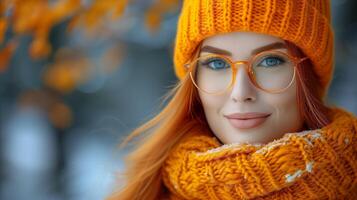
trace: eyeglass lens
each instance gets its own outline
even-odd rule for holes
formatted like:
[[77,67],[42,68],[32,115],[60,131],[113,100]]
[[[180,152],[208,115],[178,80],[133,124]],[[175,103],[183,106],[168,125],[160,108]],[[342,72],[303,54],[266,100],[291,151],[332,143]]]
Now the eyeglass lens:
[[[250,80],[257,86],[269,91],[281,90],[289,86],[294,76],[294,63],[286,54],[278,52],[264,52],[254,57],[250,60],[251,74],[249,74]],[[230,87],[234,79],[234,76],[232,63],[228,58],[217,55],[213,55],[209,56],[201,56],[192,64],[196,65],[196,69],[194,77],[194,81],[199,88],[207,92],[212,93],[222,92]],[[239,68],[240,70],[244,68]]]

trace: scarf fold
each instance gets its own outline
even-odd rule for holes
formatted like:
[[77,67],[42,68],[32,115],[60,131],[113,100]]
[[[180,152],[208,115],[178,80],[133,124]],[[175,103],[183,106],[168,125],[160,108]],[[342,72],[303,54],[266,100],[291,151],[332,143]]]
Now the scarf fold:
[[281,138],[267,144],[257,145],[245,143],[221,145],[212,134],[199,128],[193,129],[174,147],[162,168],[162,177],[165,185],[171,193],[171,199],[201,199],[205,200],[256,199],[357,199],[357,118],[352,114],[339,108],[331,108],[330,115],[332,122],[323,128],[293,133],[287,133]]

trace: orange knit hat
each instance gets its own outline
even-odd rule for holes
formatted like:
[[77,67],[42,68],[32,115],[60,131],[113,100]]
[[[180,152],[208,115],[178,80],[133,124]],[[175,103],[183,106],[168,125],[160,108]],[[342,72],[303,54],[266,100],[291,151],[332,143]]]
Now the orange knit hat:
[[177,33],[175,42],[174,57],[175,73],[180,80],[185,76],[186,70],[184,66],[192,56],[193,52],[197,46],[203,39],[216,34],[237,31],[249,31],[273,35],[292,42],[300,48],[311,60],[314,66],[314,70],[318,77],[324,91],[321,93],[325,94],[329,85],[333,73],[334,51],[334,33],[331,25],[330,0],[185,0],[180,15],[177,28]]

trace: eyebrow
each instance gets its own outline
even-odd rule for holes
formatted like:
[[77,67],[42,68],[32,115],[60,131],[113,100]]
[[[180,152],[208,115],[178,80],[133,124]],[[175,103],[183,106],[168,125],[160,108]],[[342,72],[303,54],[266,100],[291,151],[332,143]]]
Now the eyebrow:
[[[284,43],[280,42],[275,42],[261,47],[255,48],[257,49],[252,50],[251,55],[254,55],[259,53],[263,51],[269,50],[276,49],[286,48],[286,45]],[[201,48],[201,52],[206,52],[218,54],[226,55],[228,56],[232,56],[232,53],[229,51],[221,49],[216,47],[206,45]]]

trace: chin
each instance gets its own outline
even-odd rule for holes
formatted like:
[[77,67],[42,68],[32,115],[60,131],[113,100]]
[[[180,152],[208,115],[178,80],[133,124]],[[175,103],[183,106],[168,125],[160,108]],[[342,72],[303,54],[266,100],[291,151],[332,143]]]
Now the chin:
[[270,138],[261,137],[265,134],[264,133],[263,129],[259,128],[258,129],[256,128],[255,130],[251,129],[241,130],[236,130],[236,129],[227,131],[233,133],[232,135],[235,135],[232,137],[225,137],[225,144],[234,143],[247,143],[255,145],[256,144],[266,144],[273,140],[270,139]]

